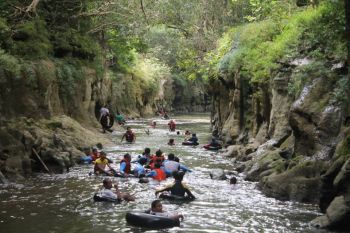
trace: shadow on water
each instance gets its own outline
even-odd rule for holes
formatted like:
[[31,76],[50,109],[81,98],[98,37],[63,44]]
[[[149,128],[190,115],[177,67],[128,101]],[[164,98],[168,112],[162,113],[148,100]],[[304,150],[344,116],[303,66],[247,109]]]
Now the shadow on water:
[[[142,152],[145,147],[150,147],[152,152],[159,148],[166,153],[173,153],[180,157],[182,163],[194,171],[185,175],[184,181],[189,185],[197,199],[192,202],[180,204],[164,201],[164,208],[169,211],[180,212],[184,214],[185,220],[179,227],[163,230],[140,229],[127,225],[125,221],[125,212],[132,210],[144,211],[149,208],[151,201],[155,199],[154,189],[172,180],[160,184],[152,182],[148,184],[140,184],[137,179],[129,178],[112,178],[119,181],[119,185],[121,189],[135,194],[137,198],[136,202],[119,204],[107,203],[94,203],[92,199],[93,194],[101,188],[102,177],[89,176],[91,165],[76,166],[67,174],[50,176],[46,175],[41,175],[18,184],[0,188],[0,195],[1,208],[0,213],[0,230],[7,233],[16,232],[36,233],[41,232],[57,233],[90,232],[100,233],[119,232],[330,232],[313,229],[309,225],[309,221],[319,215],[317,206],[288,202],[284,202],[263,196],[254,183],[244,181],[242,177],[238,175],[238,189],[232,190],[229,186],[228,181],[214,181],[210,179],[209,172],[214,168],[233,169],[228,161],[217,153],[204,150],[201,146],[210,140],[208,115],[176,117],[177,127],[181,134],[187,129],[198,134],[200,145],[195,147],[189,146],[182,146],[183,135],[179,136],[167,130],[168,120],[157,120],[157,129],[150,129],[150,135],[145,134],[145,129],[149,129],[150,119],[128,122],[137,134],[137,140],[135,144],[128,144],[120,143],[121,136],[124,132],[114,132],[112,136],[116,145],[106,149],[108,155],[114,162],[113,166],[119,169],[119,160],[124,153],[128,152],[134,158]],[[167,146],[169,138],[175,138],[175,146]]]

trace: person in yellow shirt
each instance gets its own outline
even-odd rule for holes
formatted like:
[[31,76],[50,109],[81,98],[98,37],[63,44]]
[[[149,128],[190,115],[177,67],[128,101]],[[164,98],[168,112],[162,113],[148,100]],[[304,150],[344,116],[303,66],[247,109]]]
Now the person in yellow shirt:
[[[106,157],[106,153],[103,151],[100,152],[100,157],[94,161],[95,166],[94,164],[94,173],[98,175],[99,174],[114,175],[114,170],[109,163],[108,159]],[[109,167],[110,171],[106,171],[106,166]]]

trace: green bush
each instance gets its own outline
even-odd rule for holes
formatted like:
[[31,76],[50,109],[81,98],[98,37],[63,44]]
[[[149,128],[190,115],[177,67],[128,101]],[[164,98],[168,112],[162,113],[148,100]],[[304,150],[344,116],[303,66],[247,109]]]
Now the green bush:
[[[208,55],[212,62],[209,69],[202,69],[202,72],[209,77],[218,77],[210,73],[213,69],[213,65],[217,66],[216,73],[225,72],[229,72],[233,73],[237,70],[240,70],[242,75],[250,80],[251,83],[261,84],[269,82],[270,78],[274,76],[283,63],[289,63],[294,59],[300,57],[309,57],[319,63],[326,64],[328,59],[343,61],[346,56],[346,44],[343,38],[344,18],[343,14],[338,13],[343,11],[342,5],[337,2],[325,2],[317,8],[304,8],[303,11],[295,13],[288,18],[284,16],[284,20],[266,20],[238,27],[230,31],[231,40],[227,39],[223,40],[225,45],[223,50],[219,46],[215,52]],[[295,93],[300,90],[293,90],[300,84],[296,83],[289,88]],[[300,82],[302,79],[295,78],[295,81]],[[224,56],[221,51],[226,51]]]
[[0,82],[4,82],[6,78],[6,77],[11,78],[18,78],[20,74],[21,66],[21,65],[18,59],[15,57],[9,54],[5,53],[5,51],[1,49],[0,50]]
[[16,26],[15,33],[13,37],[14,43],[13,42],[12,52],[13,54],[22,56],[26,58],[46,58],[52,51],[52,46],[49,40],[49,34],[46,28],[45,21],[38,18],[36,18],[31,21],[27,21]]

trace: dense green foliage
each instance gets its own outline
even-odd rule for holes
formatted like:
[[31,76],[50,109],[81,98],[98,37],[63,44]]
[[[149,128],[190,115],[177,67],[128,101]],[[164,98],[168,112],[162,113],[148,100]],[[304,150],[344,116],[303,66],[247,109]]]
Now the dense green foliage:
[[[331,64],[344,61],[346,56],[345,41],[342,37],[344,26],[343,6],[340,0],[332,1],[321,1],[320,7],[315,5],[316,1],[302,0],[263,1],[257,0],[196,0],[192,1],[130,0],[115,1],[93,0],[73,0],[69,1],[53,0],[5,0],[0,2],[0,71],[8,78],[18,77],[23,69],[34,60],[49,60],[55,63],[62,94],[69,98],[74,91],[74,80],[85,79],[80,71],[85,66],[93,68],[99,77],[107,77],[119,85],[121,81],[130,84],[128,91],[142,94],[153,98],[161,88],[160,83],[167,86],[166,91],[175,93],[165,93],[169,101],[175,100],[179,105],[193,103],[198,96],[192,89],[203,88],[208,78],[215,78],[225,73],[229,76],[239,71],[252,85],[265,85],[284,66],[295,60],[307,57],[311,62],[305,67],[298,69],[293,73],[289,88],[291,94],[297,95],[303,85],[309,81],[308,76],[314,72],[327,73],[328,67],[322,68],[322,64]],[[335,91],[334,99],[342,99],[343,91],[339,88]],[[133,80],[122,80],[120,73],[131,74]],[[34,1],[39,4],[33,6]]]
[[283,66],[292,66],[297,59],[306,59],[307,65],[301,67],[294,71],[290,85],[290,93],[297,95],[304,84],[310,81],[310,77],[318,77],[321,75],[326,75],[332,72],[329,65],[346,61],[346,42],[343,37],[344,19],[344,14],[339,14],[343,9],[343,5],[339,2],[326,2],[315,8],[308,8],[300,10],[289,16],[286,14],[282,17],[284,20],[269,19],[234,28],[227,32],[221,39],[215,52],[212,52],[207,55],[208,68],[202,69],[204,76],[215,78],[222,73],[235,73],[238,69],[252,84],[267,83]]

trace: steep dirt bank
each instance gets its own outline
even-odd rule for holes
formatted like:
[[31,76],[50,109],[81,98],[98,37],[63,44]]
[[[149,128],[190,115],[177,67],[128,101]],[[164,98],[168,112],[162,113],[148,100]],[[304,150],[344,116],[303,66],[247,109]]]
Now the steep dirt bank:
[[84,154],[82,150],[85,147],[91,147],[99,143],[106,146],[111,145],[112,143],[108,134],[102,134],[100,129],[90,125],[83,125],[69,117],[63,115],[48,119],[34,120],[36,119],[22,117],[2,122],[0,129],[0,169],[8,179],[13,180],[31,175],[34,172],[47,172],[36,154],[37,153],[51,172],[60,173],[68,171],[69,168],[79,162],[81,158]]

